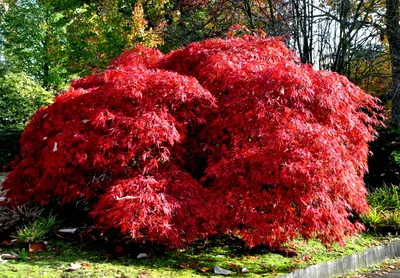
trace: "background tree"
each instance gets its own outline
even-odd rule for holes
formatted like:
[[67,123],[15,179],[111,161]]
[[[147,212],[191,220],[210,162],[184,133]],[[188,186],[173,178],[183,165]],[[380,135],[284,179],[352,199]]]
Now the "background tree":
[[0,132],[14,130],[22,130],[30,119],[31,115],[35,113],[40,107],[45,106],[51,103],[53,99],[53,95],[44,89],[27,75],[23,73],[7,73],[6,75],[0,78]]
[[386,0],[386,31],[387,33],[390,51],[390,57],[392,73],[392,86],[391,90],[392,102],[392,112],[391,116],[392,122],[395,126],[400,127],[400,31],[399,0]]
[[71,78],[91,73],[94,70],[104,69],[111,59],[122,53],[123,49],[129,49],[139,43],[151,46],[157,46],[163,42],[161,34],[164,26],[164,10],[168,7],[169,0],[143,1],[143,7],[140,1],[117,0],[105,1],[90,1],[74,0],[70,1],[26,0],[9,0],[2,3],[3,13],[0,30],[2,39],[3,61],[3,67],[14,72],[23,71],[34,78],[44,87],[50,89],[62,89]]
[[[372,82],[381,81],[390,74],[386,68],[381,66],[381,63],[387,64],[389,60],[388,52],[385,44],[384,31],[384,21],[382,15],[385,10],[382,0],[348,0],[336,1],[322,0],[318,1],[300,0],[225,0],[217,3],[208,0],[207,5],[213,26],[223,26],[222,22],[232,22],[231,26],[238,23],[253,29],[261,29],[269,35],[285,37],[287,45],[298,53],[304,63],[309,63],[320,69],[329,69],[345,75],[365,88],[374,88]],[[387,86],[374,86],[380,89],[380,94],[387,90]],[[372,63],[371,57],[380,63]],[[368,68],[362,65],[368,63]]]
[[[67,33],[66,40],[66,46],[68,54],[67,67],[70,72],[79,76],[91,73],[95,69],[104,69],[111,59],[122,53],[123,50],[131,48],[139,43],[154,47],[162,43],[160,27],[162,21],[155,16],[162,14],[162,11],[167,2],[163,0],[151,1],[144,1],[143,7],[140,1],[116,0],[110,1],[76,1],[71,3],[67,0],[63,5],[62,1],[55,5],[66,18],[69,23],[66,26]],[[145,11],[148,11],[151,16],[151,23],[148,22]]]
[[44,88],[49,89],[62,87],[69,78],[65,65],[66,58],[65,47],[65,31],[60,24],[63,18],[59,13],[53,13],[52,7],[44,3],[36,1],[23,0],[9,1],[3,3],[3,15],[1,25],[1,30],[3,57],[3,68],[15,72],[23,71],[40,83]]

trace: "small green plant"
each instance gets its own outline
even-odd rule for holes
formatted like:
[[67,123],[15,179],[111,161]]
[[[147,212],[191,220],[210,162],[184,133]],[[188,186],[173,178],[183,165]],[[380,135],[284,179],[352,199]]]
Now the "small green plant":
[[41,228],[47,232],[51,231],[55,226],[56,224],[56,217],[54,215],[50,214],[48,217],[42,218],[41,218],[39,222],[40,228]]
[[27,261],[29,259],[29,255],[30,255],[28,251],[24,248],[18,253],[18,258],[23,261]]
[[28,242],[39,241],[43,240],[44,236],[54,228],[56,224],[56,218],[55,216],[50,214],[48,217],[40,217],[40,218],[18,230],[14,236],[17,239],[21,242]]
[[367,213],[360,216],[362,221],[367,227],[372,229],[375,230],[385,224],[385,219],[381,211],[377,208],[371,208],[371,210]]
[[392,152],[392,157],[395,163],[398,163],[396,164],[400,165],[400,151],[398,150],[396,150]]
[[17,231],[15,236],[14,237],[20,241],[23,242],[30,242],[37,241],[41,240],[46,233],[45,231],[39,228],[36,221],[31,225],[27,225]]
[[384,210],[388,210],[392,211],[395,210],[400,209],[400,188],[397,186],[392,185],[390,186],[384,185],[383,187],[377,188],[367,196],[368,201],[371,207],[374,208],[380,208]]

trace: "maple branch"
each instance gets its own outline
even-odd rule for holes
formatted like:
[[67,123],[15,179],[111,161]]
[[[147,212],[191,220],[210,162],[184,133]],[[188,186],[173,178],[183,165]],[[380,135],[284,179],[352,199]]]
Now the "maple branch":
[[128,199],[136,199],[140,198],[136,196],[137,197],[131,196],[127,195],[129,196],[121,197],[116,196],[115,199],[118,201]]

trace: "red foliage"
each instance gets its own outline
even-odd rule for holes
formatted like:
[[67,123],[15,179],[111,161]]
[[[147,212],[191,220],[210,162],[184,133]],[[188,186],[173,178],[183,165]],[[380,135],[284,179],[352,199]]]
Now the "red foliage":
[[[22,159],[3,185],[11,204],[38,202],[44,205],[55,198],[62,204],[85,198],[93,204],[91,215],[96,218],[99,227],[107,229],[112,227],[130,233],[135,240],[145,236],[150,240],[167,244],[173,247],[212,231],[211,224],[203,225],[212,210],[207,205],[208,190],[182,170],[186,151],[183,146],[186,139],[187,128],[204,122],[204,115],[215,105],[213,97],[193,78],[166,71],[146,69],[148,56],[143,57],[135,52],[124,54],[112,63],[110,69],[102,74],[94,75],[72,82],[72,88],[56,98],[54,104],[37,112],[23,133],[21,141]],[[155,58],[162,54],[145,50]],[[129,60],[134,62],[131,66]]]
[[331,72],[314,70],[311,66],[299,64],[299,60],[279,39],[271,38],[263,40],[248,36],[243,38],[215,39],[192,44],[184,49],[173,52],[161,61],[161,67],[181,74],[193,76],[217,98],[219,108],[216,113],[209,115],[207,125],[199,134],[193,151],[200,160],[208,159],[203,179],[218,199],[218,205],[228,208],[228,213],[221,223],[223,232],[237,229],[249,246],[268,244],[275,247],[300,234],[306,239],[316,235],[324,242],[342,241],[346,234],[354,232],[358,228],[347,219],[354,212],[364,212],[367,208],[363,175],[367,169],[368,141],[372,140],[375,133],[373,125],[378,124],[375,99],[366,94],[343,77]]
[[137,240],[146,239],[174,247],[216,231],[241,235],[249,247],[263,243],[276,247],[300,234],[307,239],[316,234],[325,244],[342,240],[359,228],[348,219],[355,212],[364,212],[367,208],[363,175],[367,169],[368,141],[372,140],[375,133],[373,126],[379,124],[376,101],[343,77],[331,72],[314,70],[310,65],[301,65],[298,57],[284,46],[280,39],[263,39],[247,36],[242,38],[214,39],[193,44],[164,56],[158,51],[140,47],[117,58],[104,73],[92,75],[72,82],[72,87],[57,98],[54,104],[37,112],[21,137],[22,158],[3,184],[11,204],[30,202],[46,203],[57,199],[63,204],[85,198],[92,204],[90,214],[103,230],[117,229]]

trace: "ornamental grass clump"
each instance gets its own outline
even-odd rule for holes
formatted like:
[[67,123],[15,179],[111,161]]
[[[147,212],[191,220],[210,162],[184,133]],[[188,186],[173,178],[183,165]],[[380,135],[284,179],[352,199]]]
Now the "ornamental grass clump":
[[298,57],[286,47],[280,39],[245,36],[240,38],[210,39],[164,55],[160,52],[140,46],[116,59],[105,72],[92,75],[72,82],[71,88],[56,98],[54,104],[37,112],[23,133],[21,141],[22,156],[3,184],[10,204],[26,202],[46,204],[56,199],[61,206],[84,198],[90,203],[90,215],[98,228],[104,231],[118,231],[136,241],[146,240],[176,248],[195,239],[218,233],[228,233],[242,237],[248,247],[263,244],[275,248],[300,235],[306,239],[316,236],[326,244],[343,241],[346,236],[359,230],[362,226],[349,220],[353,214],[366,212],[368,208],[363,176],[367,169],[368,143],[376,134],[373,126],[380,125],[379,108],[375,99],[338,74],[315,70],[309,65],[302,65]]

